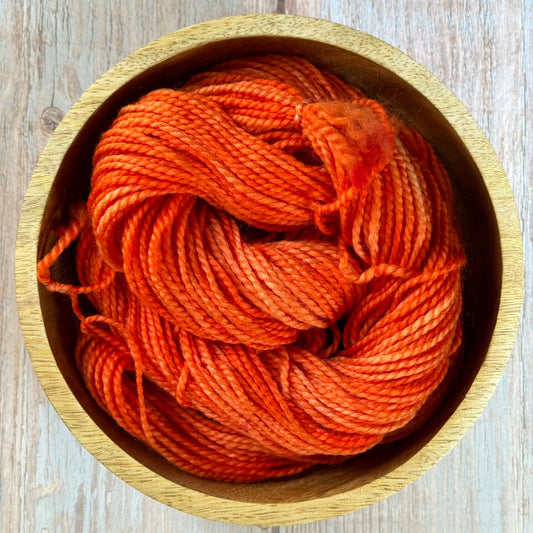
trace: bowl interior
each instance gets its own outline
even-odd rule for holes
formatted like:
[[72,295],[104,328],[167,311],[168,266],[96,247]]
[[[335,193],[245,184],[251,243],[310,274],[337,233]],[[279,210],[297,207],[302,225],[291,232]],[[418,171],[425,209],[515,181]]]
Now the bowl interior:
[[[245,484],[224,483],[202,479],[179,470],[120,429],[96,404],[89,394],[75,365],[73,354],[78,327],[68,299],[39,287],[42,314],[50,345],[61,373],[81,405],[105,433],[126,452],[155,472],[181,485],[207,494],[240,501],[268,503],[311,500],[348,491],[364,485],[395,469],[416,454],[439,430],[461,402],[472,383],[486,355],[498,313],[502,274],[502,261],[498,228],[491,200],[479,170],[457,133],[430,102],[397,75],[376,63],[345,49],[306,39],[262,36],[222,40],[186,51],[151,67],[113,93],[87,121],[66,153],[49,195],[42,221],[38,247],[39,259],[55,241],[54,227],[68,219],[68,206],[72,201],[88,197],[92,153],[101,133],[108,127],[120,108],[152,89],[163,87],[178,87],[192,75],[224,60],[247,55],[274,53],[299,55],[359,87],[425,136],[445,165],[452,181],[468,262],[464,277],[464,344],[463,355],[447,387],[444,397],[429,419],[416,431],[403,439],[379,446],[341,465],[317,467],[305,473],[287,479]],[[54,276],[73,275],[73,253],[66,253]]]

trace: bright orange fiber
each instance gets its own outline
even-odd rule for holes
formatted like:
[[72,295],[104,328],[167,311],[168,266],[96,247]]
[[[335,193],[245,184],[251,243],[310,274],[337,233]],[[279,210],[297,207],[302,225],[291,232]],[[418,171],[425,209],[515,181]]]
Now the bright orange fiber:
[[[295,474],[317,463],[337,462],[365,451],[411,421],[442,381],[461,343],[461,268],[466,260],[458,236],[451,186],[446,171],[424,138],[353,87],[297,57],[263,56],[232,60],[194,77],[180,90],[158,89],[122,109],[96,147],[89,202],[71,205],[72,222],[58,230],[59,240],[38,265],[39,280],[51,290],[69,294],[82,327],[76,346],[76,362],[94,399],[121,427],[185,471],[217,480],[252,481]],[[50,267],[75,239],[79,287],[51,280]],[[78,298],[85,293],[94,308],[91,312]]]

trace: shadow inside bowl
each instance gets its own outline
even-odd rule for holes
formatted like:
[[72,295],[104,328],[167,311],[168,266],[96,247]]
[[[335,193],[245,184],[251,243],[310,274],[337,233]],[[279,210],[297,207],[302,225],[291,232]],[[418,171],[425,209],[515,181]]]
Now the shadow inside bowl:
[[[447,169],[452,181],[468,264],[464,277],[464,336],[463,355],[456,368],[441,402],[426,422],[412,434],[395,442],[381,445],[355,458],[335,466],[319,466],[291,478],[253,483],[238,484],[210,481],[186,473],[175,467],[119,428],[115,422],[98,407],[88,392],[76,367],[73,354],[78,327],[67,297],[51,293],[39,286],[42,314],[50,345],[64,378],[81,405],[103,431],[126,452],[148,468],[181,485],[206,494],[241,501],[267,503],[311,500],[345,492],[362,486],[390,472],[411,458],[439,431],[464,398],[485,358],[498,313],[502,278],[502,261],[498,228],[490,197],[478,168],[458,135],[437,109],[422,95],[394,73],[363,57],[338,47],[305,39],[270,37],[251,37],[222,40],[187,51],[152,67],[123,86],[109,97],[87,121],[67,151],[49,195],[42,221],[37,257],[42,257],[55,241],[54,228],[68,219],[68,204],[88,196],[92,154],[100,136],[109,126],[120,108],[155,88],[178,87],[193,74],[207,69],[221,61],[246,55],[288,52],[301,56],[360,88],[418,131],[430,142]],[[74,278],[73,253],[66,253],[53,274],[56,279]]]

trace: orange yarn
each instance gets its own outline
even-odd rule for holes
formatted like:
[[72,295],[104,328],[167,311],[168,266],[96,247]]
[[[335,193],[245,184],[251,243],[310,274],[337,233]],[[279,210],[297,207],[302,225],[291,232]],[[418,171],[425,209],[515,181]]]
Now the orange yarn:
[[[185,471],[210,478],[234,481],[252,481],[298,473],[316,463],[336,462],[365,451],[411,421],[442,380],[461,342],[461,267],[465,260],[456,229],[451,187],[445,169],[423,138],[357,89],[297,57],[263,56],[229,61],[193,78],[180,90],[160,89],[123,108],[96,148],[89,202],[71,206],[72,222],[59,230],[59,240],[38,265],[39,280],[52,290],[69,294],[81,325],[75,359],[93,397],[122,427]],[[77,238],[76,263],[80,287],[51,280],[50,267]],[[89,313],[79,301],[79,294],[86,294],[95,309]]]

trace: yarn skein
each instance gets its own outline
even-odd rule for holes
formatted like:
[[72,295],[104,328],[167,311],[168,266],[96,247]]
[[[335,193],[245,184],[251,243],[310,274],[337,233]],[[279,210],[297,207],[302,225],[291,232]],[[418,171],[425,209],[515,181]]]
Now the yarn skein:
[[[412,422],[444,378],[461,344],[461,268],[466,259],[459,238],[450,181],[444,168],[425,139],[355,87],[295,56],[259,56],[228,61],[194,77],[179,90],[159,89],[122,108],[95,148],[89,201],[70,205],[71,222],[59,228],[57,244],[38,262],[38,279],[51,290],[68,294],[81,325],[75,353],[77,365],[93,398],[121,427],[183,470],[210,479],[246,482],[291,475],[318,463],[335,463],[368,450]],[[53,280],[49,269],[75,240],[79,286]]]

